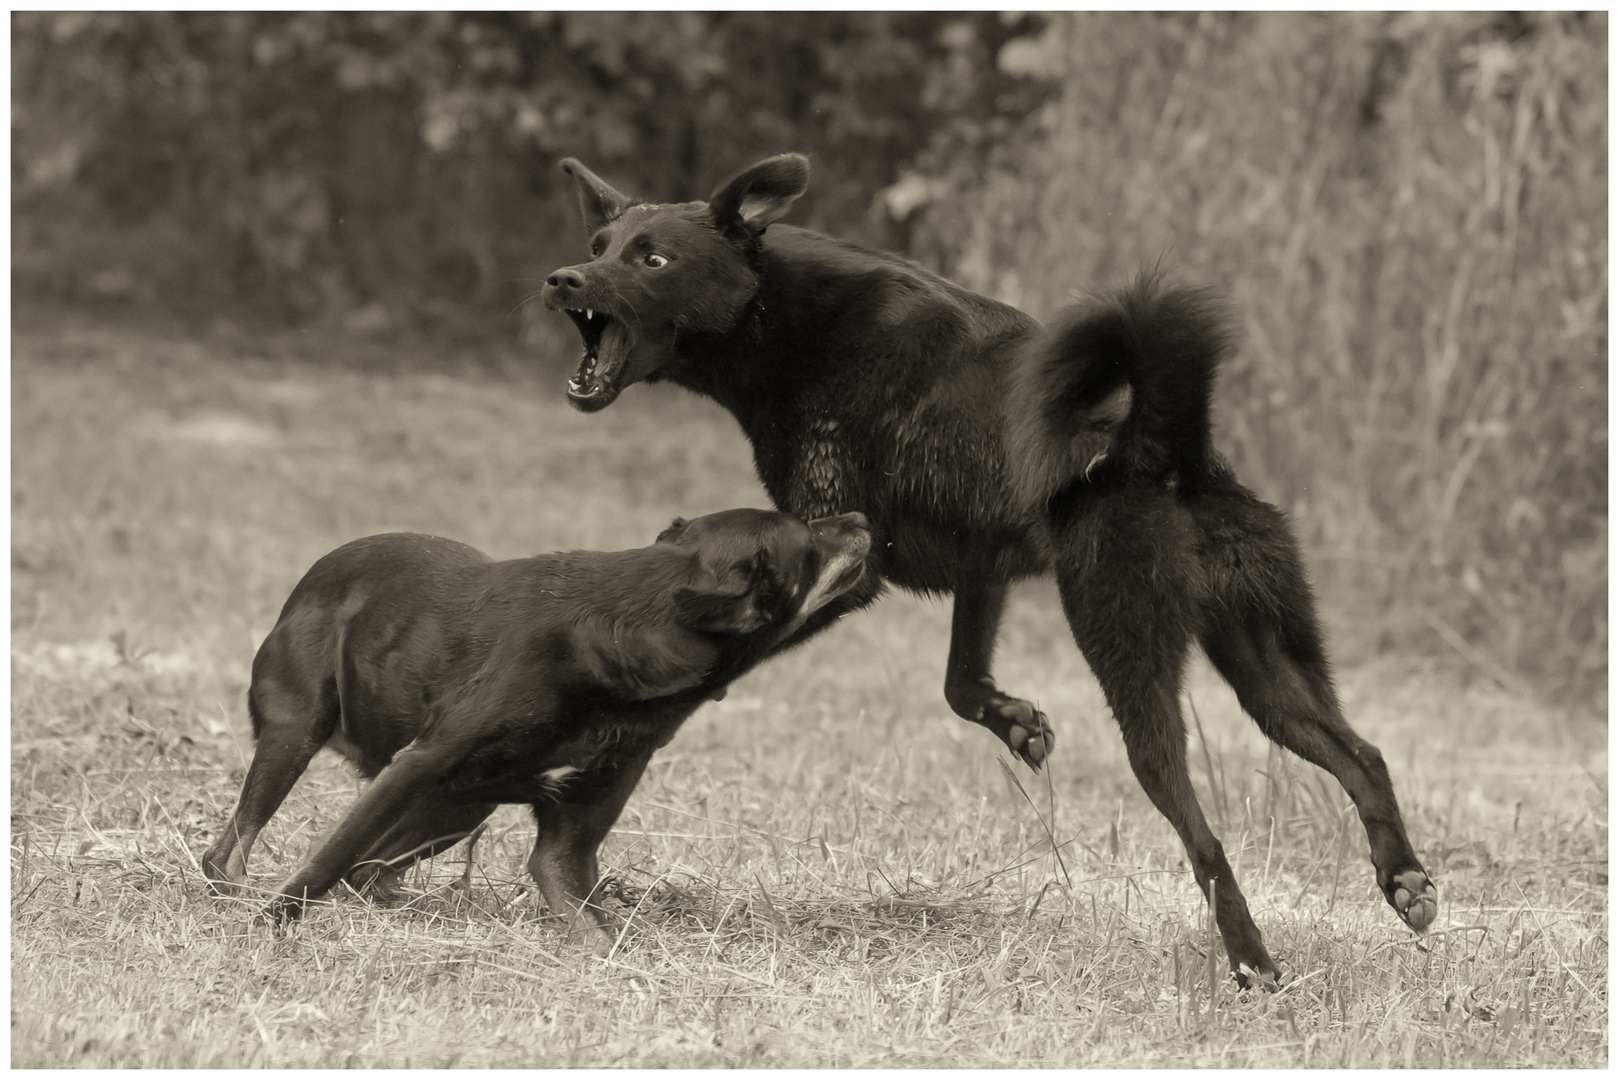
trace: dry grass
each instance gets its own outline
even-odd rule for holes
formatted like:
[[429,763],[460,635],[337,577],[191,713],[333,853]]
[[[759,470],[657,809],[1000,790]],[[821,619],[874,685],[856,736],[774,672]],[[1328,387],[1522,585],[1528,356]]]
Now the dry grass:
[[[643,387],[597,418],[567,412],[555,381],[370,376],[243,359],[224,365],[205,345],[67,329],[16,338],[13,374],[12,1064],[18,1066],[1292,1066],[1605,1066],[1607,1059],[1606,735],[1522,700],[1388,662],[1342,673],[1350,715],[1389,757],[1414,839],[1442,889],[1437,932],[1413,938],[1375,894],[1360,829],[1335,783],[1268,748],[1205,667],[1190,678],[1197,780],[1274,952],[1296,979],[1279,995],[1243,994],[1210,973],[1208,920],[1174,837],[1131,778],[1111,722],[1046,589],[1017,593],[999,661],[1004,684],[1038,698],[1059,726],[1058,755],[1046,776],[1002,764],[990,736],[950,717],[939,692],[949,617],[944,607],[898,596],[751,676],[697,716],[654,764],[602,854],[631,923],[609,958],[566,951],[521,869],[532,834],[521,811],[503,808],[468,866],[459,849],[420,870],[410,906],[380,909],[348,897],[317,908],[287,937],[248,924],[251,906],[207,898],[196,861],[229,810],[250,751],[242,702],[249,659],[291,585],[315,557],[350,537],[396,527],[450,533],[503,557],[552,548],[636,546],[675,515],[764,502],[732,424],[693,398]],[[323,754],[267,832],[251,871],[262,884],[293,865],[351,801],[357,783]]]

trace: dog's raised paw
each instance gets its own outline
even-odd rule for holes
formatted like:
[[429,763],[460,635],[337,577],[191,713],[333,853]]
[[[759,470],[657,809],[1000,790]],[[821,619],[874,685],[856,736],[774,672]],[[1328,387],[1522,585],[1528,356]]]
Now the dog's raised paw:
[[1018,753],[1028,765],[1037,770],[1041,767],[1050,753],[1052,740],[1048,728],[1041,734],[1030,737],[1020,728],[1016,728],[1015,732],[1024,736],[1026,740]]
[[1009,749],[1037,771],[1049,756],[1054,745],[1054,732],[1044,714],[1030,703],[1021,699],[1002,697],[987,704],[986,709],[994,709],[1007,724],[1006,741]]
[[1422,870],[1413,869],[1397,875],[1392,880],[1393,889],[1389,895],[1392,906],[1411,929],[1420,933],[1426,930],[1436,918],[1438,909],[1436,888]]

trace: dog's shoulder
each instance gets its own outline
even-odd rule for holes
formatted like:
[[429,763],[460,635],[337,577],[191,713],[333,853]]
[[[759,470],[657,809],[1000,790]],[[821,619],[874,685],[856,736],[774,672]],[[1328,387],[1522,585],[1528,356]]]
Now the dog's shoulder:
[[566,689],[609,700],[640,701],[697,687],[714,661],[718,650],[712,639],[679,624],[676,593],[693,579],[693,560],[664,546],[614,552],[572,551],[496,563],[475,600],[484,628],[500,640],[492,662],[514,668],[502,677],[521,677],[518,667],[537,671]]

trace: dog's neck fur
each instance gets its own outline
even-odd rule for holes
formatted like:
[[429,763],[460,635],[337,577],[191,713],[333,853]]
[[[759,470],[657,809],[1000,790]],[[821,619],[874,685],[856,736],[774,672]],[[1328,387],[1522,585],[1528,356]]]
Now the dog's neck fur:
[[[731,332],[690,337],[679,345],[676,359],[658,375],[717,401],[735,416],[753,444],[759,476],[779,507],[807,518],[874,507],[873,492],[855,489],[860,476],[872,473],[872,463],[857,463],[854,448],[872,441],[857,434],[860,428],[876,427],[900,434],[913,429],[917,440],[930,438],[925,425],[913,425],[908,414],[924,404],[873,382],[878,379],[915,380],[918,364],[953,363],[962,341],[962,311],[975,313],[980,331],[992,339],[1025,333],[1034,321],[1019,311],[964,289],[903,258],[791,226],[770,227],[753,262],[759,287]],[[875,327],[905,341],[912,358],[895,365]],[[978,453],[998,460],[997,443],[989,442]],[[928,349],[933,337],[944,344],[936,354]],[[999,410],[998,401],[985,401],[985,410]]]

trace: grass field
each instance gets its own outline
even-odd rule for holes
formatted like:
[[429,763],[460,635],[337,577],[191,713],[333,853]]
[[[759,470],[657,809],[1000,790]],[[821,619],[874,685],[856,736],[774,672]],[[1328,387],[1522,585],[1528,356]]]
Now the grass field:
[[[672,517],[764,502],[742,437],[718,410],[678,391],[641,387],[595,418],[569,412],[554,375],[382,375],[251,357],[160,335],[62,327],[14,334],[12,389],[12,1065],[17,1066],[716,1066],[885,1067],[1222,1066],[1604,1066],[1608,1060],[1606,730],[1445,673],[1387,661],[1340,672],[1350,718],[1388,757],[1413,840],[1441,889],[1437,928],[1421,940],[1404,929],[1376,892],[1359,823],[1331,779],[1270,749],[1203,663],[1188,678],[1196,782],[1274,953],[1293,978],[1281,994],[1237,993],[1174,835],[1135,784],[1099,692],[1068,637],[1050,590],[1033,583],[1015,594],[997,668],[1003,686],[1039,701],[1059,729],[1056,757],[1044,775],[1010,764],[990,735],[951,716],[940,694],[949,609],[899,594],[750,676],[697,715],[654,763],[602,853],[630,926],[607,958],[569,950],[543,915],[523,866],[533,834],[522,810],[502,808],[468,864],[460,848],[419,869],[404,908],[339,897],[280,938],[248,922],[255,905],[208,898],[197,862],[231,807],[251,750],[243,701],[249,661],[291,587],[314,559],[347,539],[392,528],[446,533],[503,558],[561,548],[642,546]],[[352,801],[358,782],[323,753],[266,832],[249,870],[262,886],[292,867]]]

